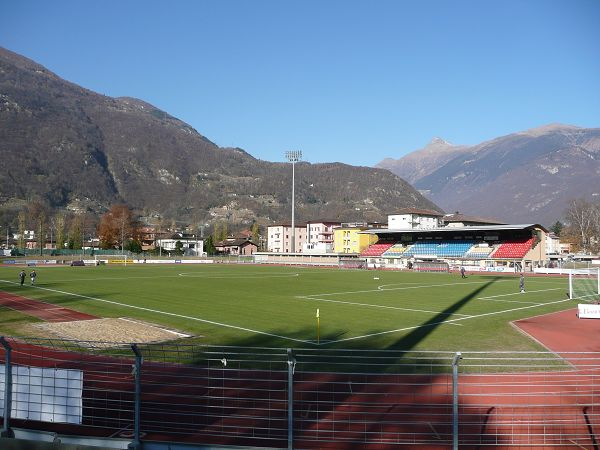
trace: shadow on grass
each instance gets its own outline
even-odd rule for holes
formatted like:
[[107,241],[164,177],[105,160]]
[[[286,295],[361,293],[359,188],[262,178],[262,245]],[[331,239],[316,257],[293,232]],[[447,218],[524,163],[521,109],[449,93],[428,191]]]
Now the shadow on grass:
[[[287,437],[288,371],[293,368],[294,424],[295,447],[316,448],[320,438],[337,444],[335,448],[359,448],[371,443],[410,438],[436,439],[443,445],[451,442],[451,431],[446,414],[452,403],[448,390],[448,373],[452,352],[421,357],[414,363],[411,350],[498,279],[493,278],[381,350],[341,349],[313,346],[299,343],[295,347],[289,340],[268,335],[253,334],[231,341],[231,346],[202,345],[198,339],[168,343],[139,345],[144,361],[142,368],[142,430],[146,433],[160,433],[163,440],[184,440],[188,442],[240,445],[259,445],[285,447]],[[87,375],[84,408],[87,418],[110,417],[106,399],[122,402],[122,414],[131,420],[133,383],[130,360],[123,363],[122,374],[114,369],[114,359],[98,355],[98,359],[85,364],[107,365],[110,370],[95,370],[103,376],[97,380]],[[133,358],[131,352],[124,349],[97,352],[118,355]],[[486,414],[474,412],[469,419],[477,424],[485,422]],[[307,328],[296,331],[297,335],[311,336],[315,330]],[[107,421],[102,425],[110,429],[121,425],[118,421]],[[95,389],[103,395],[102,402],[96,402],[92,395]],[[281,325],[271,334],[290,335]],[[111,384],[108,390],[100,389],[108,378]],[[293,347],[293,355],[288,355],[285,347]]]

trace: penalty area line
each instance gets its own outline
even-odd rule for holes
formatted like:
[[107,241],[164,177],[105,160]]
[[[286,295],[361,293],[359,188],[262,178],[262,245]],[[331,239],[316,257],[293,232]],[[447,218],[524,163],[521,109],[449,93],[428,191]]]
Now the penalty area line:
[[326,299],[318,298],[315,294],[310,296],[296,296],[293,298],[304,300],[334,303],[356,306],[361,306],[371,308],[391,309],[394,310],[416,312],[441,315],[451,315],[467,317],[471,317],[472,316],[458,313],[446,313],[438,311],[422,310],[418,309],[414,309],[403,307],[392,306],[371,304],[338,300]]
[[[273,337],[289,340],[306,344],[314,344],[313,342],[289,337],[247,328],[194,317],[165,311],[157,310],[145,307],[131,305],[109,300],[69,292],[55,289],[40,287],[42,286],[32,286],[34,288],[62,294],[106,303],[123,307],[140,310],[153,313],[162,314],[168,316],[181,318],[200,322],[227,328]],[[18,284],[18,283],[5,280],[0,280],[6,283],[14,284]]]
[[[476,299],[481,300],[486,300],[498,298],[502,297],[513,296],[518,295],[516,296],[523,295],[519,292],[515,293],[513,293],[497,295],[493,296],[479,297]],[[554,288],[550,289],[545,289],[532,291],[528,291],[525,293],[549,292],[548,291],[562,290],[561,289],[563,288]]]
[[385,331],[358,336],[357,336],[331,341],[331,343],[336,343],[355,340],[377,336],[399,332],[432,327],[440,325],[446,325],[461,321],[502,314],[517,311],[540,307],[549,305],[562,303],[570,301],[570,299],[562,300],[558,300],[548,303],[525,306],[519,308],[497,311],[476,315],[441,321],[408,327]]

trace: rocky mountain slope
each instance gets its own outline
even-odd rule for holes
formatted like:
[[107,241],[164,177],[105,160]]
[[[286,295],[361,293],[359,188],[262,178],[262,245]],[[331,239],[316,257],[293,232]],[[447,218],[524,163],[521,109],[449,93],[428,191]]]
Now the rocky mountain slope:
[[443,209],[496,218],[502,221],[513,223],[525,223],[536,222],[549,226],[557,220],[562,220],[569,200],[577,198],[600,199],[600,128],[588,129],[565,125],[554,124],[501,137],[473,146],[454,146],[436,138],[425,148],[411,153],[397,160],[387,159],[379,163],[377,167],[386,168],[409,181],[421,192]]
[[[40,199],[52,207],[103,212],[113,203],[125,202],[143,214],[156,214],[189,222],[204,223],[225,219],[232,223],[287,221],[291,212],[291,165],[258,160],[241,149],[220,148],[187,124],[149,104],[133,98],[113,98],[101,95],[66,81],[32,61],[0,47],[0,158],[5,169],[0,172],[0,208],[16,208],[33,199]],[[352,166],[338,163],[324,164],[297,163],[296,168],[296,217],[298,221],[314,219],[385,221],[387,213],[403,207],[415,207],[441,210],[404,181],[387,170]]]

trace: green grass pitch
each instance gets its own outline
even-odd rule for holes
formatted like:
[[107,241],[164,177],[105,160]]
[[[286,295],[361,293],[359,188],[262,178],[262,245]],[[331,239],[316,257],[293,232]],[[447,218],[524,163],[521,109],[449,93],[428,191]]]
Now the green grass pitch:
[[[310,347],[415,350],[507,350],[537,351],[540,346],[510,325],[510,321],[575,307],[574,302],[566,299],[567,280],[563,278],[526,277],[526,293],[520,294],[518,276],[486,274],[469,275],[465,280],[456,274],[438,274],[246,265],[205,264],[141,265],[86,267],[37,267],[38,281],[35,287],[18,285],[18,267],[0,267],[0,289],[102,317],[127,317],[165,326],[194,336],[186,341],[208,344],[306,348]],[[0,334],[18,336],[23,335],[24,325],[37,320],[0,306]],[[319,324],[316,317],[317,308],[320,312]]]

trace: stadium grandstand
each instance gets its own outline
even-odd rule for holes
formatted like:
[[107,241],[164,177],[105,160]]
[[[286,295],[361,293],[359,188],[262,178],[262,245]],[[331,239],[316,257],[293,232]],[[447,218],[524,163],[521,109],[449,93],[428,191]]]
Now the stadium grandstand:
[[468,271],[519,271],[541,266],[547,261],[544,241],[548,232],[544,227],[538,224],[503,225],[464,226],[460,227],[447,226],[425,229],[379,229],[362,231],[365,233],[378,235],[378,241],[363,251],[360,255],[369,267],[388,268],[413,268],[426,267],[438,270],[442,267],[454,268],[462,266]]
[[[437,211],[409,208],[404,208],[388,215],[387,227],[373,226],[350,227],[343,223],[335,227],[334,252],[310,252],[298,249],[294,254],[284,251],[259,252],[255,254],[255,262],[300,265],[336,265],[342,268],[363,268],[408,269],[428,271],[441,271],[456,270],[462,267],[471,272],[514,272],[542,267],[550,261],[547,252],[548,230],[538,224],[506,224],[493,219],[465,215],[458,212],[445,215]],[[357,245],[351,248],[350,243]]]

